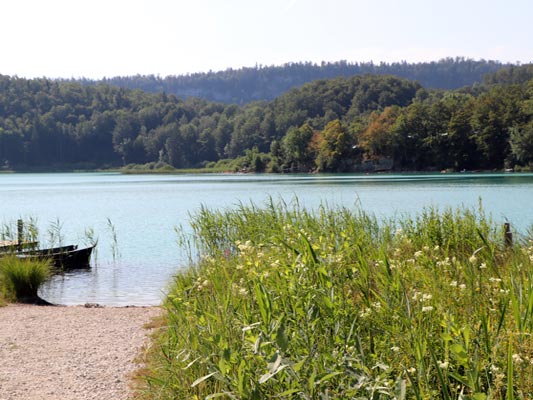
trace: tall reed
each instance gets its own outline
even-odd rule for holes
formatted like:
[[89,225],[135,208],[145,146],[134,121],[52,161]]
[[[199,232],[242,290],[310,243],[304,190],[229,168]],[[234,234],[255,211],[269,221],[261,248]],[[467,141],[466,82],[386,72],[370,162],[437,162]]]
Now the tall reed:
[[204,398],[262,399],[269,398],[306,399],[402,399],[406,398],[487,399],[522,398],[533,392],[533,346],[530,339],[533,328],[533,246],[532,242],[516,243],[513,248],[506,248],[499,228],[479,209],[426,209],[415,216],[382,222],[360,210],[322,207],[309,211],[297,204],[271,201],[263,207],[242,204],[234,210],[215,211],[203,208],[192,219],[193,237],[187,242],[196,248],[188,254],[199,254],[194,266],[177,275],[165,302],[167,326],[158,337],[146,379],[146,396],[153,399]]

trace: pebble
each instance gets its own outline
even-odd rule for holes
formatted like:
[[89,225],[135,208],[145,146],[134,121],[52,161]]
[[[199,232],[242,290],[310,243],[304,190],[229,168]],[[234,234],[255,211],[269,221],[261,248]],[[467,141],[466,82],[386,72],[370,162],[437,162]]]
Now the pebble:
[[141,366],[134,362],[144,346],[148,345],[150,331],[144,327],[151,319],[161,314],[161,309],[157,307],[101,307],[73,306],[65,307],[20,305],[16,304],[0,308],[0,400],[84,400],[88,399],[111,400],[126,400],[131,396],[130,379],[131,373]]

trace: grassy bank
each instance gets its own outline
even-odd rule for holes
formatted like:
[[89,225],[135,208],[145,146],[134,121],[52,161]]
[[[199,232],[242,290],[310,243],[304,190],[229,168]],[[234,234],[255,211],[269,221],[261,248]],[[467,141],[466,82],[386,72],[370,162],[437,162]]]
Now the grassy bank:
[[203,255],[194,267],[178,275],[166,300],[166,327],[156,339],[147,374],[146,397],[152,399],[196,398],[261,399],[271,398],[292,399],[404,398],[431,399],[506,399],[523,398],[533,391],[533,345],[530,338],[533,328],[533,246],[529,241],[505,247],[501,227],[495,226],[482,210],[424,210],[417,217],[381,222],[361,211],[323,208],[310,213],[297,205],[271,204],[261,208],[252,205],[221,212],[203,209],[191,219],[195,237],[182,242],[193,253],[197,250]]

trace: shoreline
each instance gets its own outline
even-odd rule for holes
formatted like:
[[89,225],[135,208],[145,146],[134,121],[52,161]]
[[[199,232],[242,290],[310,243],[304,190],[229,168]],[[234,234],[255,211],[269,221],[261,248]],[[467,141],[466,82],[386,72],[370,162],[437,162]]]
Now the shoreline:
[[46,306],[26,304],[10,304],[0,309],[0,400],[51,400],[102,399],[125,400],[132,396],[132,374],[143,366],[139,361],[144,350],[150,345],[149,338],[153,330],[153,320],[162,314],[161,306],[105,306],[93,304],[65,306],[61,305]]

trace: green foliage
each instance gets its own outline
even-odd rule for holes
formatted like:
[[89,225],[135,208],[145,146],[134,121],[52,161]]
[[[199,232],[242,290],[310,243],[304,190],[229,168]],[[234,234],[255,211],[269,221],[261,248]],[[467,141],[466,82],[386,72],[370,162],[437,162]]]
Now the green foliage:
[[481,209],[436,210],[430,207],[414,217],[380,222],[360,210],[320,208],[311,212],[300,207],[296,201],[292,204],[270,202],[263,208],[243,204],[237,210],[211,211],[204,208],[190,221],[195,234],[189,242],[200,255],[196,265],[177,276],[165,302],[167,325],[156,340],[147,376],[146,397],[153,399],[222,397],[240,399],[286,398],[296,399],[332,399],[365,398],[378,399],[435,398],[454,399],[461,398],[484,399],[523,398],[533,391],[530,336],[533,330],[533,244],[529,242],[506,249],[500,232]]
[[320,172],[325,172],[350,171],[349,167],[343,164],[352,159],[354,141],[339,120],[334,120],[329,123],[322,132],[322,134],[319,139],[316,160],[316,164]]
[[[435,62],[409,63],[351,63],[346,61],[314,63],[289,63],[279,66],[260,66],[186,75],[161,77],[152,75],[106,78],[102,82],[111,85],[157,93],[162,92],[171,93],[182,98],[196,96],[212,101],[239,104],[244,104],[259,100],[272,100],[288,91],[311,81],[372,74],[381,75],[392,75],[419,82],[427,88],[444,89],[456,89],[482,82],[484,75],[496,72],[508,66],[498,62],[481,60],[477,61],[458,57],[441,59]],[[77,81],[84,84],[96,84],[83,78]]]
[[[418,170],[496,169],[528,166],[527,133],[533,117],[532,104],[533,85],[529,79],[530,66],[515,67],[509,79],[498,78],[486,86],[478,85],[452,91],[425,90],[418,82],[383,74],[389,67],[366,65],[375,75],[361,74],[343,77],[351,65],[340,63],[319,68],[340,72],[331,80],[313,80],[279,95],[274,100],[249,103],[242,106],[222,104],[191,97],[185,100],[163,93],[153,94],[100,84],[83,85],[68,81],[0,76],[0,170],[70,170],[124,167],[130,165],[170,165],[159,172],[170,172],[171,168],[182,169],[197,169],[228,158],[234,160],[235,170],[282,172],[306,172],[318,169],[331,172],[371,171],[368,162],[376,162],[374,169]],[[449,68],[466,76],[479,74],[484,64],[491,72],[501,66],[458,59],[447,60],[427,66],[402,64],[390,69],[398,71],[414,70],[422,78],[424,68]],[[290,70],[304,74],[309,65],[290,65]],[[340,124],[333,133],[331,123]],[[250,161],[250,153],[260,154]],[[128,167],[130,174],[138,168]],[[259,69],[256,73],[271,71]]]
[[135,174],[144,173],[164,174],[167,173],[175,173],[179,170],[166,163],[162,162],[150,162],[152,163],[140,164],[129,164],[121,168],[121,172],[126,174],[131,173]]
[[50,267],[47,261],[34,260],[30,259],[21,259],[15,256],[5,256],[0,259],[0,296],[8,300],[23,301],[33,301],[38,299],[38,290],[41,285],[50,276]]
[[512,153],[516,158],[519,161],[524,165],[528,165],[533,163],[533,121],[531,121],[524,126],[520,127],[514,127],[510,129],[510,142]]

